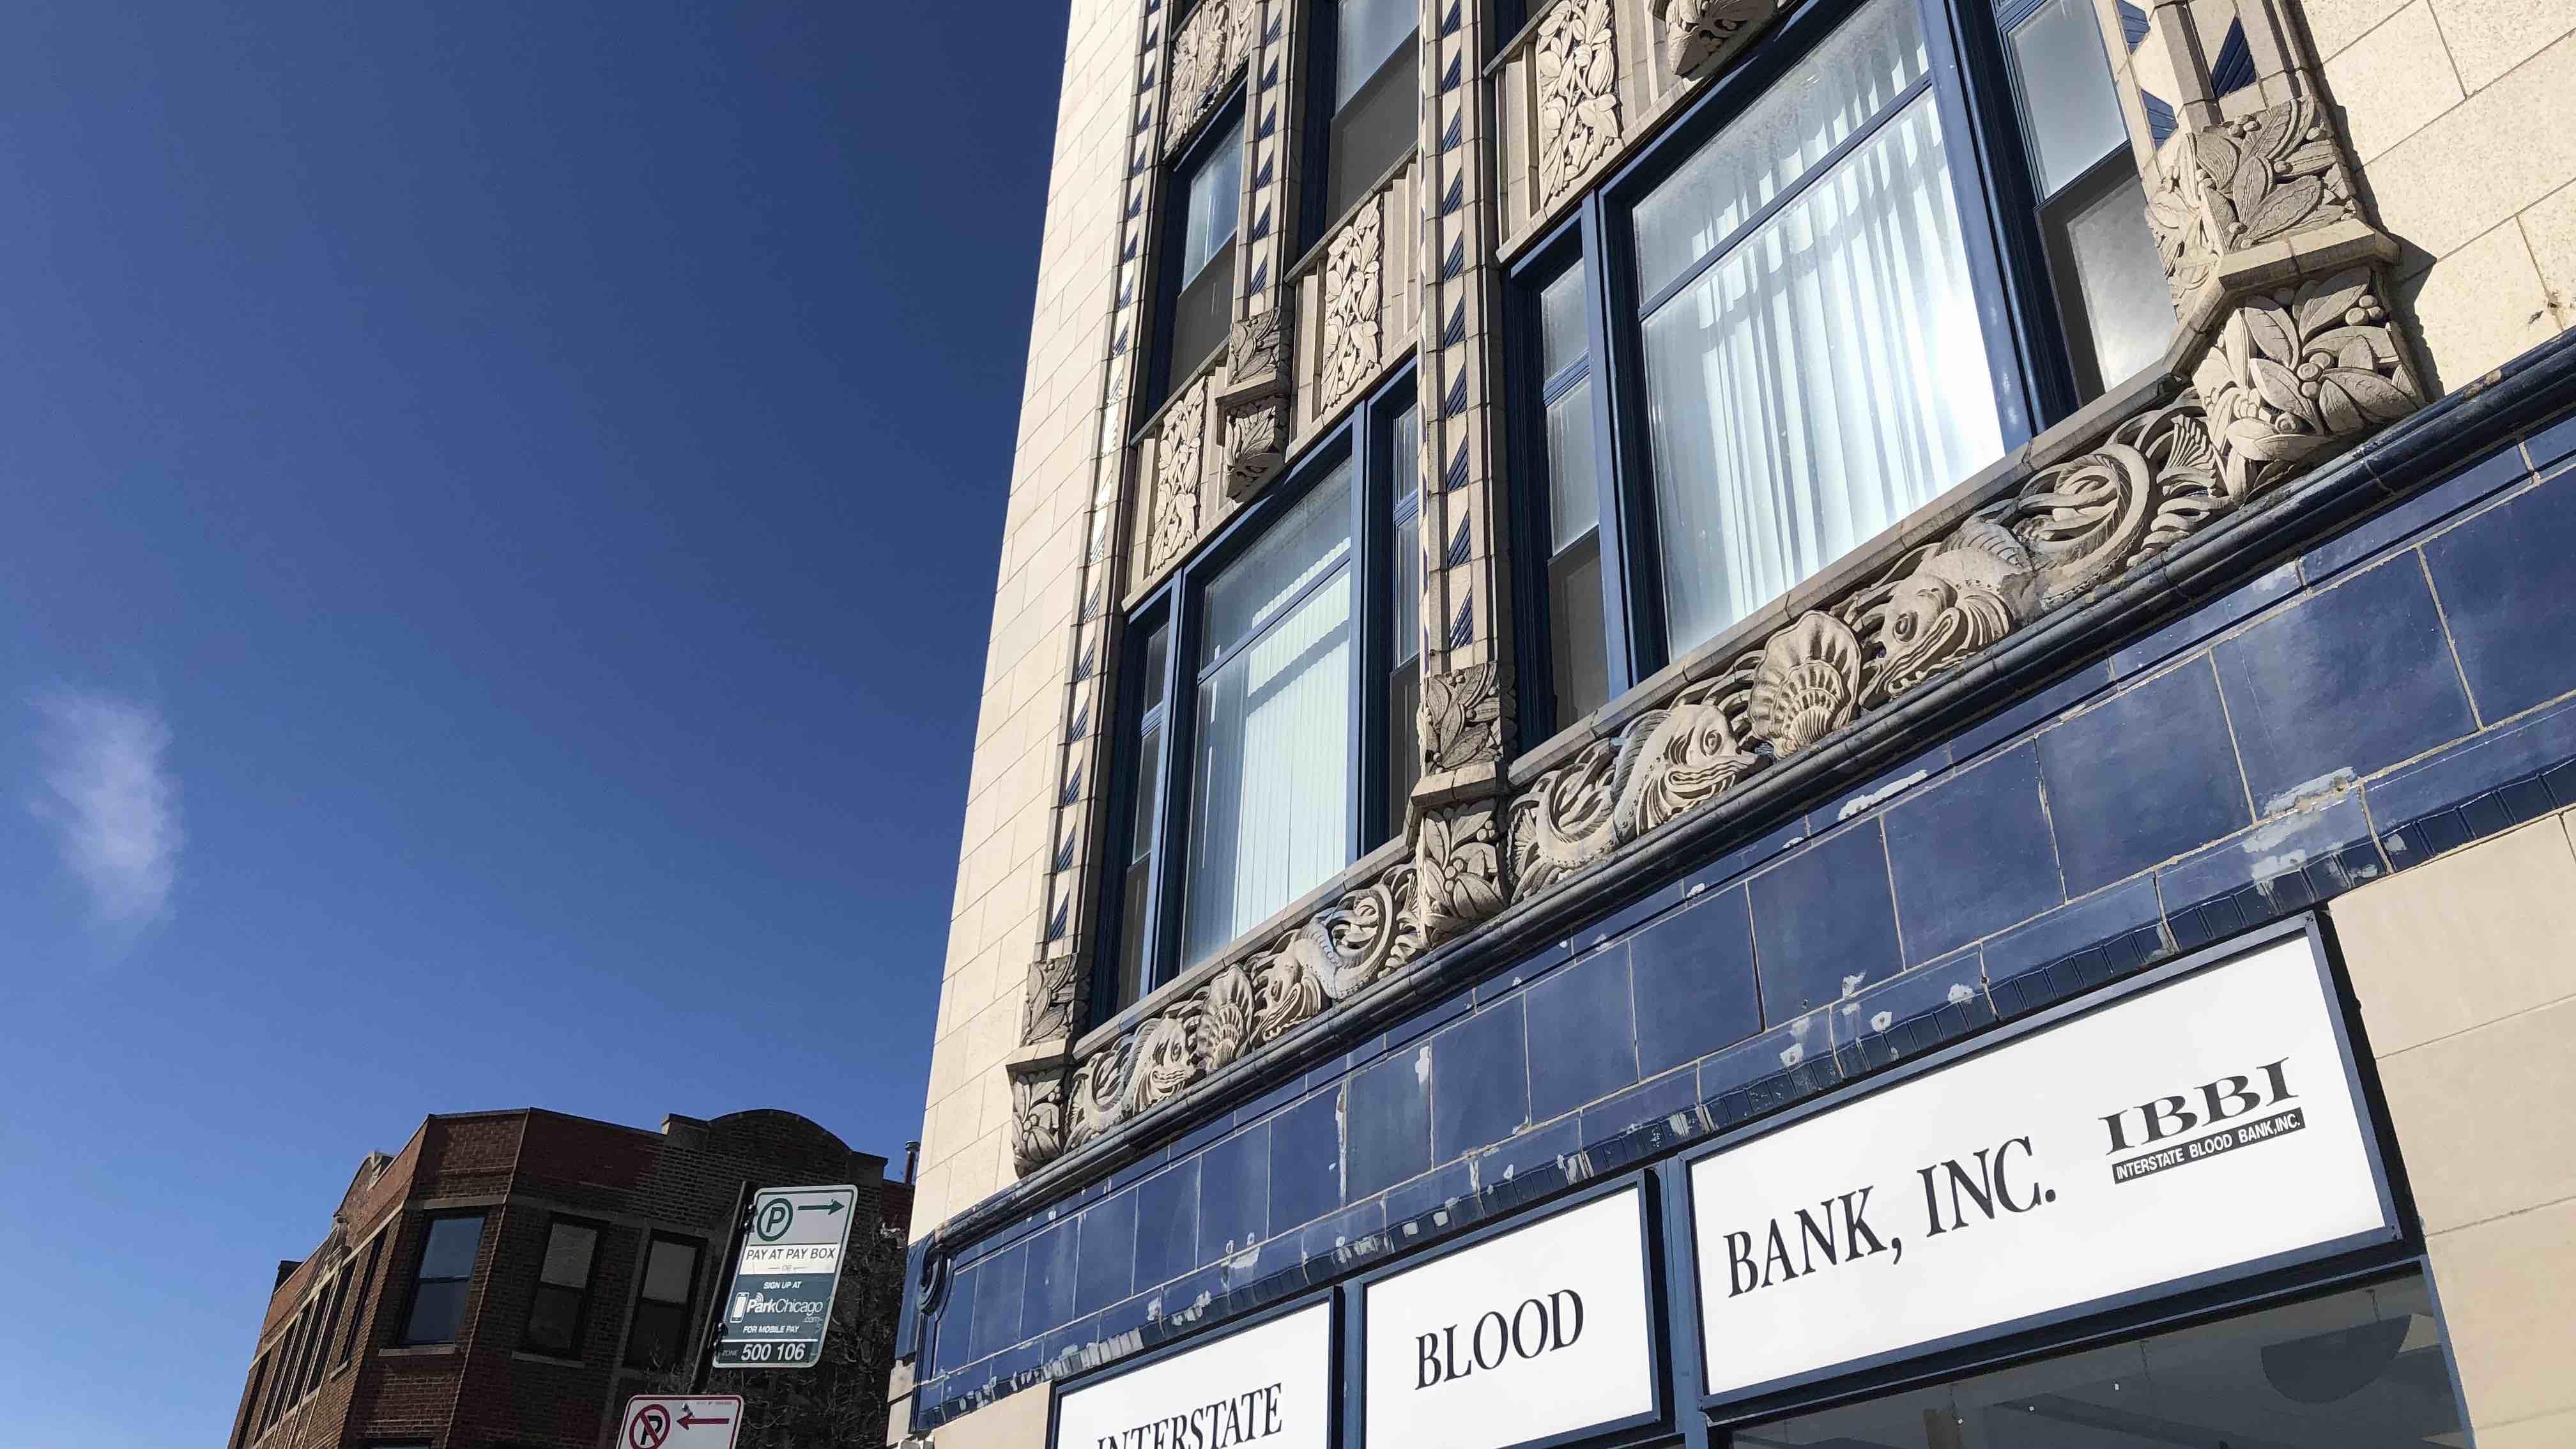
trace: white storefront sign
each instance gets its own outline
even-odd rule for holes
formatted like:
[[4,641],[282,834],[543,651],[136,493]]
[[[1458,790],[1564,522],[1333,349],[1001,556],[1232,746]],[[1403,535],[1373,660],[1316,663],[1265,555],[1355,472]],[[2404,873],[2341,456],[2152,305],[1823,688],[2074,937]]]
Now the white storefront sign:
[[1330,1391],[1333,1338],[1330,1304],[1318,1304],[1063,1394],[1056,1402],[1055,1449],[1327,1449],[1335,1407]]
[[1497,1449],[1647,1414],[1657,1409],[1649,1287],[1639,1188],[1613,1193],[1367,1285],[1364,1291],[1366,1443],[1408,1449]]
[[1738,1394],[1941,1344],[1989,1336],[2030,1320],[2393,1230],[2316,952],[2305,936],[2289,938],[1803,1120],[1694,1163],[1690,1180],[1708,1394]]

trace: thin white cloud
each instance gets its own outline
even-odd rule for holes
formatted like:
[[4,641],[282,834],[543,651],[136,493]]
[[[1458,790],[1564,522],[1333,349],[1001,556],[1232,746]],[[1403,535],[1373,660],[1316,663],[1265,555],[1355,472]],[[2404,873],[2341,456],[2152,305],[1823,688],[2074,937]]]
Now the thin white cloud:
[[98,923],[128,933],[162,920],[169,908],[183,839],[177,780],[168,760],[172,733],[151,708],[92,692],[58,688],[36,697],[42,792],[31,806],[36,816],[54,828],[64,863],[86,888]]

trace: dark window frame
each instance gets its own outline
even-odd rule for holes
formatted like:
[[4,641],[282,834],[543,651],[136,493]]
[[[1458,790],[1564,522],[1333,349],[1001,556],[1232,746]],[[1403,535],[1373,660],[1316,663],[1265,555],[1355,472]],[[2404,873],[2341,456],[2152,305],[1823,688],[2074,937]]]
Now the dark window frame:
[[[690,1337],[697,1306],[697,1296],[706,1266],[706,1239],[657,1229],[647,1232],[637,1264],[635,1298],[629,1309],[626,1343],[620,1357],[627,1368],[653,1367],[638,1360],[637,1331],[647,1308],[677,1308],[679,1324],[674,1341],[676,1355],[670,1367],[675,1367],[691,1353]],[[684,1298],[676,1303],[647,1297],[653,1248],[665,1242],[689,1247],[693,1257]]]
[[[490,1213],[487,1208],[427,1214],[421,1218],[422,1228],[400,1322],[400,1346],[410,1348],[447,1346],[458,1342],[454,1332],[461,1331],[467,1319],[466,1309],[490,1228]],[[422,1272],[440,1223],[467,1220],[477,1222],[473,1262],[464,1277],[425,1278]],[[428,1284],[461,1283],[454,1330],[446,1338],[417,1338],[413,1331],[420,1305],[421,1288]]]
[[[1126,939],[1125,881],[1137,813],[1138,761],[1132,748],[1145,726],[1148,683],[1142,668],[1121,667],[1117,689],[1116,773],[1105,803],[1103,870],[1095,895],[1092,1018],[1096,1025],[1153,993],[1197,963],[1183,960],[1183,914],[1197,696],[1203,680],[1235,656],[1197,664],[1205,588],[1345,462],[1354,464],[1350,491],[1354,642],[1348,710],[1351,732],[1350,833],[1345,866],[1381,844],[1390,813],[1386,703],[1394,655],[1392,628],[1415,617],[1391,600],[1393,538],[1399,522],[1392,499],[1394,423],[1416,405],[1414,367],[1410,362],[1356,405],[1331,433],[1301,456],[1285,477],[1226,523],[1130,611],[1122,631],[1122,667],[1142,659],[1145,643],[1156,629],[1170,626],[1161,682],[1162,771],[1148,817],[1156,837],[1146,896],[1145,980],[1133,999],[1122,997],[1120,977]],[[1406,442],[1419,450],[1419,429]]]
[[368,1300],[374,1288],[381,1253],[391,1233],[390,1227],[379,1230],[369,1241],[362,1270],[332,1365],[334,1371],[347,1365],[351,1360],[367,1319]]
[[[1993,0],[1897,0],[1915,7],[1929,64],[1917,86],[1706,252],[1650,297],[1640,296],[1634,211],[1649,195],[1701,153],[1870,0],[1803,0],[1643,147],[1587,193],[1574,212],[1507,267],[1506,328],[1532,345],[1515,348],[1505,375],[1516,458],[1543,459],[1545,379],[1537,377],[1538,291],[1570,265],[1585,265],[1593,405],[1608,699],[1614,702],[1670,664],[1647,389],[1644,325],[1651,306],[1679,294],[1882,126],[1927,93],[1953,146],[1948,169],[1997,412],[2003,456],[2080,405],[2070,346],[2047,261],[2014,82]],[[1545,568],[1514,569],[1519,677],[1549,684],[1518,691],[1521,749],[1536,749],[1575,721],[1555,719]],[[1544,462],[1514,469],[1514,540],[1520,558],[1546,558]]]
[[237,1423],[228,1442],[232,1449],[239,1449],[246,1440],[255,1436],[257,1419],[272,1355],[263,1353],[256,1355],[241,1406],[237,1413]]
[[[579,1359],[584,1356],[587,1344],[591,1304],[601,1271],[601,1262],[611,1229],[604,1221],[558,1212],[547,1217],[521,1329],[520,1349],[552,1357]],[[558,1227],[585,1229],[593,1234],[583,1282],[579,1287],[548,1283],[544,1276],[546,1258],[550,1255]],[[540,1306],[552,1295],[572,1294],[571,1328],[567,1341],[560,1344],[540,1342],[535,1337]]]
[[299,1389],[299,1398],[313,1393],[327,1376],[331,1344],[338,1330],[338,1318],[350,1286],[352,1264],[345,1259],[314,1299],[314,1305],[321,1310],[317,1317],[313,1350]]
[[[1244,83],[1238,81],[1224,100],[1209,109],[1192,130],[1186,144],[1162,164],[1151,270],[1150,344],[1142,398],[1149,411],[1159,411],[1180,383],[1188,380],[1215,352],[1184,360],[1175,355],[1177,323],[1181,304],[1198,274],[1182,277],[1180,267],[1188,220],[1188,182],[1214,157],[1218,144],[1229,136],[1238,136],[1248,110]],[[1234,299],[1233,270],[1243,238],[1242,187],[1238,185],[1236,226],[1233,236],[1201,270],[1219,272],[1229,319]],[[1221,336],[1215,350],[1221,352],[1225,344]]]
[[[1354,94],[1348,107],[1335,104],[1339,67],[1338,44],[1341,0],[1313,0],[1307,21],[1307,39],[1297,86],[1301,93],[1297,139],[1301,151],[1295,236],[1300,257],[1322,244],[1331,227],[1351,205],[1331,206],[1335,122],[1344,109],[1358,109],[1372,97],[1368,87],[1385,84],[1391,71],[1409,66],[1418,77],[1421,36],[1418,20],[1416,30]],[[1420,148],[1418,132],[1413,150]]]

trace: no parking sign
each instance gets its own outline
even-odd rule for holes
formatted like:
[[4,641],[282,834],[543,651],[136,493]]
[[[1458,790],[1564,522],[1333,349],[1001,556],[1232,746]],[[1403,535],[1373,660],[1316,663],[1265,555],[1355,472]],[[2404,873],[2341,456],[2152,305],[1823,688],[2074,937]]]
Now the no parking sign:
[[741,1417],[742,1399],[737,1396],[636,1396],[628,1402],[617,1443],[619,1449],[733,1449]]

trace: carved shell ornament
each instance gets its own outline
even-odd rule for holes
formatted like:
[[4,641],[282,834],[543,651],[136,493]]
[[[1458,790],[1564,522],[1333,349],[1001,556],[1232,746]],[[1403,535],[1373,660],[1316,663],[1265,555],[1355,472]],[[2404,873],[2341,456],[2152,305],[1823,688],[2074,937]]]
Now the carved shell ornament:
[[1849,626],[1827,614],[1810,612],[1766,642],[1753,677],[1749,709],[1750,726],[1756,737],[1771,744],[1776,756],[1786,757],[1813,744],[1852,719],[1860,702],[1861,645]]
[[1616,90],[1617,58],[1610,0],[1563,0],[1542,24],[1534,55],[1540,185],[1544,205],[1554,202],[1597,161],[1614,149],[1622,131]]

